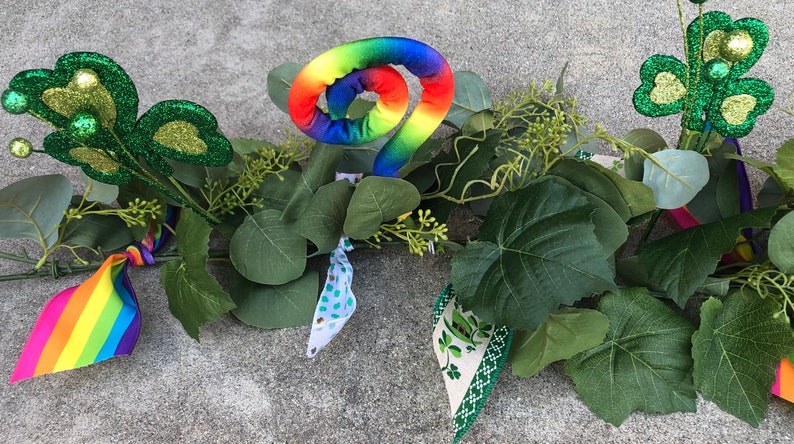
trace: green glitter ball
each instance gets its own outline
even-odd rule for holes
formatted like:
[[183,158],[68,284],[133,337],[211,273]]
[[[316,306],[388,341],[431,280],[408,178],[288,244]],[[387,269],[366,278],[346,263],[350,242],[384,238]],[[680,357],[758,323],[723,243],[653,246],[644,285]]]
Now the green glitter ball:
[[84,140],[94,135],[99,129],[100,125],[97,119],[93,114],[85,112],[79,112],[72,116],[69,123],[69,133],[79,140]]
[[696,4],[703,4],[708,0],[690,0],[691,3]]
[[33,148],[32,143],[28,140],[24,138],[15,138],[9,143],[8,148],[10,153],[15,157],[22,159],[29,157],[33,153]]
[[27,112],[28,104],[28,100],[26,96],[16,91],[8,89],[2,93],[2,107],[8,112],[12,114],[22,114]]
[[730,73],[731,67],[729,63],[720,58],[715,58],[708,61],[705,65],[705,75],[708,80],[713,83],[721,83]]

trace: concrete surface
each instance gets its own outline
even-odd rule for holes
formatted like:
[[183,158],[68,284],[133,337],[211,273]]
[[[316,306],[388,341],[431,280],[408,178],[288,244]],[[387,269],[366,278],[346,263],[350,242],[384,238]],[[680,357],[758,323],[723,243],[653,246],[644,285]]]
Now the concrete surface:
[[[332,46],[360,38],[381,35],[402,35],[425,41],[445,54],[454,70],[475,70],[488,82],[496,99],[545,77],[555,78],[566,61],[571,63],[567,79],[568,91],[580,98],[581,110],[619,136],[635,127],[654,127],[672,139],[678,118],[648,119],[631,108],[631,94],[638,84],[638,67],[651,53],[682,55],[675,2],[590,0],[457,2],[453,1],[242,1],[142,2],[74,0],[32,2],[5,0],[0,11],[0,83],[5,84],[19,70],[52,66],[60,54],[88,49],[110,55],[126,69],[138,86],[142,111],[161,99],[182,98],[202,103],[215,113],[227,136],[278,140],[291,122],[266,99],[265,74],[286,60],[304,63]],[[414,258],[400,250],[352,252],[359,309],[344,332],[314,360],[304,358],[308,327],[268,332],[250,328],[227,316],[201,330],[202,342],[192,341],[170,315],[154,269],[132,272],[143,312],[142,334],[134,354],[82,369],[38,378],[10,386],[0,382],[0,440],[6,442],[281,442],[383,443],[447,442],[452,437],[446,396],[430,341],[432,302],[450,275],[448,257]],[[766,420],[756,430],[706,402],[699,403],[699,413],[661,416],[634,414],[618,429],[599,420],[579,400],[560,366],[553,366],[531,379],[519,379],[506,371],[464,442],[597,442],[652,443],[721,442],[765,443],[794,441],[794,405],[773,399]],[[792,73],[794,1],[711,1],[705,6],[724,10],[735,18],[754,16],[766,21],[771,31],[771,45],[750,75],[769,80],[782,100],[794,86]],[[42,306],[53,293],[79,282],[79,277],[1,283],[0,290],[0,378],[7,378]],[[760,119],[755,133],[745,140],[746,152],[769,160],[773,149],[792,136],[792,119],[775,110]],[[40,155],[24,162],[1,154],[2,187],[29,175],[66,171],[77,181],[76,172]],[[23,135],[38,144],[49,129],[32,118],[1,113],[0,141]],[[3,240],[0,247],[10,251],[27,244]],[[3,274],[24,269],[6,262],[0,268]],[[683,2],[692,19],[693,5]]]

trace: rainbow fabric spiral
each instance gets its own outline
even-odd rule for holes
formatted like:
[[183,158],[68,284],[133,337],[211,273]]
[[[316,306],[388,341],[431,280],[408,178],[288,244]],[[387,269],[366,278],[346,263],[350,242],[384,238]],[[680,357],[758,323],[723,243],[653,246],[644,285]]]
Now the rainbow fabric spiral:
[[[373,175],[398,178],[398,172],[420,145],[430,137],[446,115],[451,105],[454,93],[454,81],[451,69],[442,55],[428,45],[408,38],[392,37],[378,37],[351,42],[334,48],[314,59],[301,70],[293,82],[288,101],[290,116],[300,130],[315,140],[331,144],[356,145],[372,141],[386,134],[400,122],[408,107],[408,89],[403,78],[391,65],[401,65],[418,78],[423,89],[420,101],[401,127],[380,151],[373,164]],[[348,107],[355,97],[366,90],[380,94],[376,104],[363,118],[352,120],[345,117]],[[329,113],[325,113],[317,105],[319,98],[325,91]]]

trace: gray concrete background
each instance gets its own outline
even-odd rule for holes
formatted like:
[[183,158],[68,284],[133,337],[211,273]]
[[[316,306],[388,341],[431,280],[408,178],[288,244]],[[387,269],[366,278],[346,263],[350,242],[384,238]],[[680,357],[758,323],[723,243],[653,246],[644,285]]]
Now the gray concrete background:
[[[630,103],[641,63],[654,52],[682,56],[676,2],[587,0],[455,2],[450,0],[390,2],[310,1],[171,2],[164,0],[146,2],[73,0],[32,2],[5,0],[0,11],[0,83],[5,84],[20,69],[50,68],[61,54],[81,50],[99,51],[113,58],[126,69],[138,87],[142,111],[161,99],[180,98],[199,102],[214,112],[227,136],[279,140],[290,121],[267,100],[265,81],[267,71],[288,60],[304,63],[332,46],[360,38],[382,35],[403,35],[427,42],[445,54],[454,70],[475,70],[491,85],[494,99],[526,86],[532,79],[555,78],[566,61],[571,63],[567,78],[568,91],[578,97],[583,112],[618,136],[635,127],[654,127],[672,141],[678,118],[650,119],[636,114]],[[247,327],[228,316],[202,329],[200,344],[189,338],[170,314],[154,269],[132,271],[143,314],[142,334],[134,354],[78,370],[28,380],[12,386],[0,383],[0,438],[5,442],[396,442],[447,442],[451,437],[447,400],[430,341],[432,303],[450,275],[448,257],[413,258],[401,250],[352,252],[359,309],[343,333],[313,361],[304,358],[308,327],[268,332]],[[529,380],[513,377],[508,368],[464,442],[731,442],[787,442],[794,439],[794,405],[773,399],[766,421],[756,430],[703,401],[697,414],[633,415],[618,429],[596,418],[578,399],[561,366],[554,365]],[[751,75],[770,81],[782,100],[794,86],[790,42],[794,40],[794,1],[710,1],[706,6],[722,9],[736,19],[750,15],[766,21],[772,41]],[[0,376],[7,379],[42,305],[54,293],[81,280],[69,278],[20,281],[0,284]],[[774,109],[759,119],[755,132],[744,140],[747,153],[770,160],[774,149],[792,135],[792,119]],[[27,176],[65,171],[77,181],[77,172],[40,155],[23,162],[0,154],[1,187]],[[31,118],[1,113],[0,142],[22,135],[38,144],[49,129]],[[0,241],[2,250],[14,250],[25,243]],[[25,270],[14,264],[2,263],[0,273]],[[684,1],[690,20],[695,8]]]

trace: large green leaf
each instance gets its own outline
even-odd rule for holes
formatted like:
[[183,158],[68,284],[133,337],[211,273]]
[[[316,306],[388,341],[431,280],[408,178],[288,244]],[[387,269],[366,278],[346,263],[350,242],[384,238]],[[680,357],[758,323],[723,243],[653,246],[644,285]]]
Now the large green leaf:
[[655,160],[645,159],[644,166],[643,182],[653,190],[658,208],[667,209],[678,208],[685,205],[705,186],[709,179],[709,172],[707,160],[699,152],[682,150],[663,150],[650,155]]
[[268,94],[272,102],[283,112],[289,114],[289,110],[287,104],[290,89],[295,78],[302,68],[302,66],[296,63],[289,62],[278,66],[270,71],[267,76],[267,88]]
[[595,169],[608,178],[618,190],[629,209],[631,219],[656,210],[656,204],[652,190],[646,185],[639,181],[627,179],[616,172],[609,169],[597,163],[588,160],[587,163],[590,167]]
[[230,279],[230,293],[238,307],[231,312],[241,321],[249,325],[269,329],[294,327],[307,325],[311,323],[317,301],[319,282],[318,271],[310,270],[300,278],[279,286],[262,285],[250,281],[235,272]]
[[624,222],[631,218],[631,212],[626,202],[617,187],[609,178],[593,167],[585,163],[575,159],[565,159],[557,163],[549,173],[563,178],[578,188],[594,195],[606,202],[621,217]]
[[573,379],[578,393],[587,406],[600,417],[618,427],[635,409],[650,413],[667,413],[681,411],[694,412],[696,408],[696,394],[691,381],[692,360],[690,350],[690,339],[695,327],[640,287],[608,294],[600,301],[598,309],[609,318],[610,325],[605,342],[601,345],[572,357],[566,363],[566,373]]
[[329,183],[319,188],[304,211],[295,223],[293,229],[299,234],[313,242],[321,254],[327,253],[336,248],[343,233],[343,228],[348,206],[354,191],[353,186],[347,181],[343,180]]
[[268,209],[274,209],[282,211],[286,208],[297,187],[302,175],[300,171],[291,168],[281,172],[277,175],[273,174],[267,176],[254,193],[255,197],[262,199],[263,208]]
[[111,216],[92,214],[87,214],[76,220],[73,220],[63,228],[62,244],[72,246],[80,246],[95,249],[100,248],[106,251],[110,251],[121,248],[135,241],[129,227],[119,218],[115,216]]
[[758,293],[747,289],[733,291],[724,301],[711,298],[702,305],[700,329],[692,336],[692,352],[694,359],[694,383],[706,399],[710,400],[727,412],[757,427],[765,415],[770,394],[770,389],[775,380],[776,366],[785,355],[794,351],[794,340],[790,326],[781,319],[772,318],[779,308],[770,298],[762,299]]
[[235,232],[231,239],[229,248],[230,258],[237,271],[247,279],[258,283],[270,285],[280,285],[286,283],[303,275],[306,265],[306,239],[297,233],[281,217],[281,213],[277,210],[267,209],[248,216]]
[[745,213],[719,221],[690,228],[671,235],[644,246],[638,254],[640,263],[648,270],[648,276],[651,281],[657,283],[682,308],[688,299],[705,281],[708,276],[714,272],[722,254],[729,252],[734,246],[740,234],[741,229],[748,227],[769,227],[771,219],[777,210],[773,208],[766,208]]
[[770,232],[768,244],[769,252],[768,250],[769,257],[773,264],[782,272],[790,275],[794,274],[794,212],[789,212],[777,222]]
[[492,105],[490,93],[486,84],[476,73],[469,71],[456,71],[454,75],[455,90],[452,104],[444,120],[460,129],[469,117],[482,110],[490,109]]
[[[736,161],[724,157],[736,153],[736,145],[726,142],[715,148],[705,157],[709,168],[709,178],[707,183],[687,205],[689,212],[701,223],[709,223],[727,217],[732,216],[739,213],[738,208],[739,203],[738,194]],[[736,211],[730,212],[729,206],[735,207]],[[721,211],[720,206],[723,206],[725,211]]]
[[299,180],[288,203],[285,208],[282,217],[286,220],[292,222],[298,218],[308,205],[313,195],[321,186],[334,181],[336,168],[342,156],[342,147],[338,145],[317,144],[312,151],[308,163]]
[[469,243],[466,248],[453,257],[451,279],[461,303],[467,310],[472,310],[489,323],[534,331],[562,304],[569,305],[584,297],[616,288],[604,248],[596,237],[591,217],[594,208],[578,189],[565,185],[560,179],[550,176],[534,182],[519,191],[503,194],[495,199],[480,230],[480,241]]
[[509,357],[513,374],[524,377],[532,377],[550,363],[560,360],[567,359],[579,353],[601,344],[609,328],[609,320],[605,315],[595,310],[564,307],[551,315],[539,328],[533,331],[525,331],[515,332]]
[[68,178],[60,174],[29,177],[14,183],[0,190],[0,238],[11,238],[32,239],[36,241],[44,248],[52,247],[58,239],[58,232],[56,228],[63,218],[64,212],[69,206],[72,196],[72,185]]
[[348,236],[355,239],[366,239],[375,234],[382,223],[395,219],[399,216],[415,209],[421,200],[418,190],[410,183],[402,179],[372,176],[368,176],[358,183],[350,201],[344,223],[344,233]]
[[168,298],[170,312],[180,321],[188,334],[198,341],[199,327],[216,319],[236,306],[227,293],[223,290],[214,277],[207,272],[207,268],[209,236],[212,229],[204,218],[189,210],[183,210],[176,228],[177,248],[183,259],[167,263],[161,269],[160,280]]

